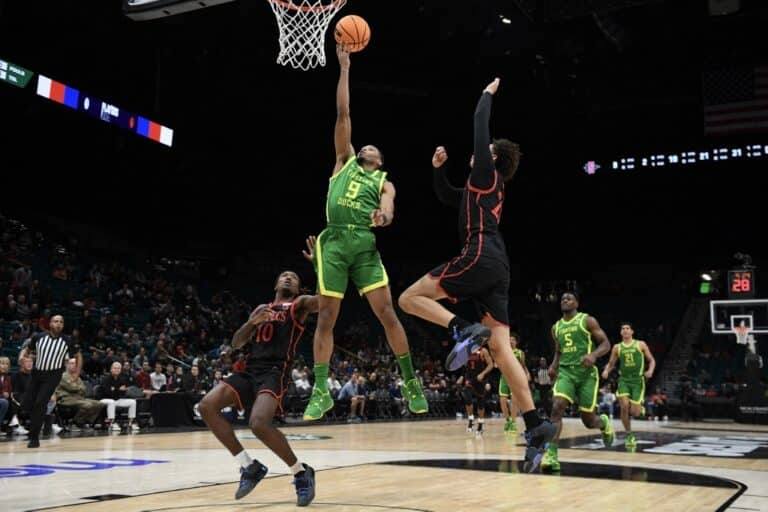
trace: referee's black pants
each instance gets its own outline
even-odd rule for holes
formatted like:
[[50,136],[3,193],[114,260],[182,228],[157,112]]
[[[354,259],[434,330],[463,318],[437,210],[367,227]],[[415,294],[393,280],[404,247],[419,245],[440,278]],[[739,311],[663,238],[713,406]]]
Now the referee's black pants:
[[23,406],[30,418],[30,422],[29,439],[39,439],[40,431],[42,427],[47,405],[62,378],[63,370],[41,371],[33,368],[29,386],[25,393],[25,398]]

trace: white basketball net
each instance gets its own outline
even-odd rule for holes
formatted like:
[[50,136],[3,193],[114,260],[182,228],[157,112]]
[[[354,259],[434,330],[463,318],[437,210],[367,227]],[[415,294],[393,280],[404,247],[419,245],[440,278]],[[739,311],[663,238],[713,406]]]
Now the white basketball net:
[[737,338],[737,343],[745,345],[748,343],[749,329],[745,326],[737,326],[733,328]]
[[275,15],[278,25],[280,51],[276,62],[282,65],[290,65],[295,69],[308,70],[319,65],[324,66],[326,62],[324,47],[324,40],[326,31],[332,18],[345,4],[347,0],[268,0]]

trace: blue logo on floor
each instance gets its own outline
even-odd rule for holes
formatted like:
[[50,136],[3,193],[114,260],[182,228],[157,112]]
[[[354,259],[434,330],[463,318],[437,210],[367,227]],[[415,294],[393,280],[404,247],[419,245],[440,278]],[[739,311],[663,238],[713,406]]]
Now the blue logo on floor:
[[63,461],[57,465],[30,464],[7,468],[0,468],[0,479],[5,478],[26,477],[47,475],[62,471],[88,471],[103,470],[118,467],[144,466],[150,464],[171,462],[166,460],[153,460],[139,459],[117,458],[98,459],[102,462],[72,461]]

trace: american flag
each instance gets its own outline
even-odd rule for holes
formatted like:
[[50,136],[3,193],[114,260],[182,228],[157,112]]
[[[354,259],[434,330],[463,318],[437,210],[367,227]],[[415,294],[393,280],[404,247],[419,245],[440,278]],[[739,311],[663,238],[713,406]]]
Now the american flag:
[[726,68],[704,72],[702,78],[705,133],[709,135],[730,135],[768,131],[768,66],[759,66],[752,68]]

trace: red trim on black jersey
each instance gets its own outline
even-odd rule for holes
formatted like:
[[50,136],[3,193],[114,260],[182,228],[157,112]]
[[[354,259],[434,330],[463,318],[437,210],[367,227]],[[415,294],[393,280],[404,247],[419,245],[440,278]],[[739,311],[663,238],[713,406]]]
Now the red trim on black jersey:
[[486,189],[482,189],[475,187],[471,185],[471,177],[467,182],[467,188],[473,192],[483,195],[487,194],[495,190],[498,180],[498,173],[494,168],[494,180],[493,184],[490,188]]

